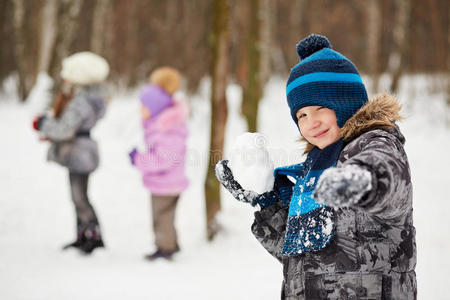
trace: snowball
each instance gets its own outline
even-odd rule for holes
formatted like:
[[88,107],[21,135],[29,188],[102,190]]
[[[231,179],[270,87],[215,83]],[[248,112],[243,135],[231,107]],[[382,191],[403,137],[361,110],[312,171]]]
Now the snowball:
[[239,136],[234,144],[228,165],[233,173],[235,180],[240,183],[243,188],[249,190],[256,192],[260,194],[273,189],[274,179],[273,172],[274,166],[266,147],[267,140],[265,136],[259,133],[252,133],[246,132]]

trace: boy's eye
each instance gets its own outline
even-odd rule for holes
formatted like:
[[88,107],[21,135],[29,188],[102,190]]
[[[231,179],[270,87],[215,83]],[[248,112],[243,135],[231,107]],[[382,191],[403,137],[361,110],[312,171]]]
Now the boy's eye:
[[298,115],[298,119],[300,119],[306,116],[306,114],[302,113]]

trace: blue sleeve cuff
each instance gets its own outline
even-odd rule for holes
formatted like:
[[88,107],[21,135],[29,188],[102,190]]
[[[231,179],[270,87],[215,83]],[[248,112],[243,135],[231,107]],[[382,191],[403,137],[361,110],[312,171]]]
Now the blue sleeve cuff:
[[278,201],[278,198],[275,192],[274,191],[270,191],[262,194],[258,197],[255,198],[252,203],[252,206],[256,206],[258,204],[262,209],[268,207],[272,205]]

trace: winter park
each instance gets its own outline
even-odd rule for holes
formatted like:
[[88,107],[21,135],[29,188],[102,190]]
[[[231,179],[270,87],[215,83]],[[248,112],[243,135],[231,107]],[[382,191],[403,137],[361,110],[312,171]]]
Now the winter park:
[[449,299],[447,288],[449,279],[450,225],[448,197],[450,133],[450,3],[446,1],[379,0],[361,1],[256,0],[166,1],[0,0],[0,35],[6,46],[0,48],[0,137],[0,299],[16,300],[179,299]]

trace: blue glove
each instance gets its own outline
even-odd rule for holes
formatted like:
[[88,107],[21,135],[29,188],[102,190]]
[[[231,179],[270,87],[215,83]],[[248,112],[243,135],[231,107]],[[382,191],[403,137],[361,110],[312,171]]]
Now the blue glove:
[[215,168],[216,176],[221,183],[233,196],[237,200],[245,203],[249,203],[253,206],[259,204],[261,208],[267,207],[273,204],[278,201],[281,197],[280,192],[280,188],[292,188],[293,184],[286,176],[282,175],[277,176],[275,179],[274,190],[259,194],[253,191],[244,189],[234,178],[233,174],[231,170],[228,166],[228,160],[222,160],[217,163]]
[[132,148],[134,149],[130,152],[129,152],[128,156],[129,154],[130,161],[132,165],[135,165],[135,161],[137,153],[137,149],[136,148]]
[[327,169],[323,173],[320,177],[314,193],[313,198],[319,203],[323,203],[333,207],[350,206],[357,205],[372,189],[372,176],[369,171],[356,165],[343,165],[343,166]]

